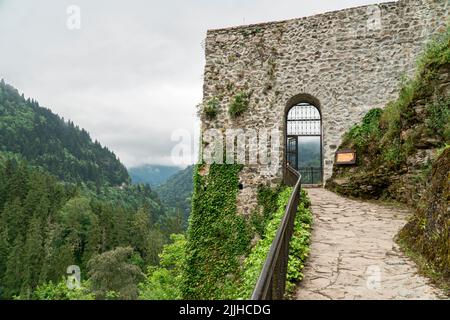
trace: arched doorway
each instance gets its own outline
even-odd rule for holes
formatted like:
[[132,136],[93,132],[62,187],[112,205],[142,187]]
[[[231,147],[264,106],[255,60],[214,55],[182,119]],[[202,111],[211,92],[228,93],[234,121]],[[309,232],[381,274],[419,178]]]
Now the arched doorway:
[[308,102],[301,102],[295,104],[288,110],[286,120],[286,161],[302,174],[302,184],[322,184],[323,180],[323,174],[322,137],[322,119],[320,111],[316,106]]

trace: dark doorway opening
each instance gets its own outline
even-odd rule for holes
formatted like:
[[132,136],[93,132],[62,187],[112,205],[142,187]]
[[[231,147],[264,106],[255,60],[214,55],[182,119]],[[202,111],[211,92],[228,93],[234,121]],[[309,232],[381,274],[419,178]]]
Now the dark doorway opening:
[[322,151],[322,121],[319,109],[310,103],[298,103],[289,109],[286,122],[287,133],[286,138],[286,162],[302,174],[302,184],[322,184],[323,180]]

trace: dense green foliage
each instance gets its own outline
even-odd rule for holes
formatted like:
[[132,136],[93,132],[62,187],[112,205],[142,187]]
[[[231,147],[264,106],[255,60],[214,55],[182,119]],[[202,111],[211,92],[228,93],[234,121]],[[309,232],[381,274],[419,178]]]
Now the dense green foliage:
[[273,188],[266,186],[261,186],[258,191],[258,203],[261,208],[261,214],[256,213],[251,215],[251,225],[256,235],[262,238],[266,231],[266,226],[269,221],[277,210],[278,208],[278,199],[280,194],[283,190],[284,186],[280,185],[279,187]]
[[126,169],[113,153],[106,148],[101,146],[99,142],[93,142],[86,131],[74,125],[71,121],[67,122],[47,109],[42,107],[34,100],[26,99],[15,89],[1,80],[0,85],[0,151],[6,151],[20,154],[32,164],[41,166],[62,180],[69,182],[86,182],[90,181],[100,186],[106,183],[113,185],[119,185],[130,182]]
[[306,191],[302,190],[300,203],[298,208],[298,212],[296,217],[292,239],[290,243],[290,249],[287,274],[286,294],[289,295],[293,293],[296,286],[304,277],[303,270],[310,251],[311,231],[311,227],[313,223],[313,216],[310,207],[310,201]]
[[[251,238],[248,225],[242,216],[237,215],[236,208],[236,202],[239,189],[239,182],[238,175],[242,167],[241,165],[224,165],[214,164],[209,166],[203,165],[197,165],[194,175],[194,184],[193,203],[188,232],[186,267],[183,282],[182,293],[184,298],[195,299],[222,299],[230,296],[235,289],[236,277],[240,266],[239,257],[243,256],[248,252]],[[206,169],[209,174],[204,174]]]
[[134,252],[139,258],[138,266],[144,270],[149,265],[157,265],[159,260],[158,255],[164,244],[168,242],[169,234],[182,232],[182,224],[169,230],[164,230],[158,225],[165,222],[160,216],[157,222],[149,205],[145,204],[145,196],[141,195],[142,208],[134,209],[135,204],[126,204],[125,200],[118,201],[113,198],[109,200],[102,193],[98,197],[74,185],[61,183],[42,170],[30,167],[23,161],[7,160],[0,164],[0,275],[1,297],[8,298],[19,295],[23,298],[32,298],[32,292],[38,285],[49,282],[58,283],[66,274],[66,268],[70,265],[79,265],[82,271],[95,270],[96,263],[88,263],[97,255],[122,247],[132,247]]
[[[249,216],[242,216],[237,213],[236,208],[237,194],[239,190],[239,180],[238,176],[241,169],[241,165],[224,165],[214,164],[209,166],[205,165],[198,165],[195,170],[193,204],[185,252],[186,256],[186,262],[183,274],[182,297],[194,299],[249,299],[257,279],[283,217],[292,189],[281,186],[275,188],[261,187],[258,193],[258,209]],[[309,243],[311,220],[311,212],[307,208],[310,202],[303,191],[301,202],[295,224],[295,229],[291,244],[288,277],[288,289],[291,290],[296,282],[301,280],[303,264],[309,252]]]
[[[254,289],[266,258],[284,215],[286,206],[292,192],[292,188],[284,188],[278,195],[276,204],[277,208],[272,213],[266,224],[263,236],[250,251],[243,264],[241,272],[241,283],[236,296],[233,298],[249,299]],[[292,292],[296,285],[303,277],[302,270],[306,259],[309,253],[310,232],[312,221],[312,216],[311,212],[307,207],[309,203],[306,193],[302,191],[302,199],[299,205],[294,227],[294,232],[290,244],[290,252],[288,265],[287,282],[287,293]]]
[[234,118],[236,118],[242,115],[247,111],[249,104],[250,100],[250,96],[248,92],[241,91],[234,96],[230,104],[229,109],[229,115]]
[[186,240],[184,235],[177,235],[175,234],[171,236],[172,243],[164,246],[162,253],[160,255],[160,266],[156,267],[150,266],[147,271],[146,280],[139,285],[139,298],[145,300],[178,300],[182,298],[181,287],[183,280],[183,272],[185,268],[186,252]]
[[[217,264],[211,264],[208,269],[204,264],[189,265],[188,259],[192,259],[193,243],[188,243],[183,235],[172,235],[173,243],[165,246],[160,256],[161,260],[159,267],[149,267],[146,280],[139,285],[139,299],[166,300],[182,299],[186,291],[186,273],[193,272],[199,265],[205,268],[202,279],[195,278],[196,282],[195,287],[188,287],[189,292],[194,292],[202,294],[201,299],[249,299],[254,288],[259,275],[284,214],[286,205],[293,189],[280,186],[276,188],[262,188],[259,193],[259,203],[262,208],[262,217],[266,220],[263,224],[263,229],[258,240],[252,248],[248,250],[244,260],[240,264],[233,265],[233,269],[222,260],[217,261],[222,269],[214,268]],[[310,203],[306,192],[302,191],[300,203],[295,221],[293,236],[290,245],[290,251],[286,284],[288,296],[292,292],[296,285],[303,277],[302,270],[309,251],[312,220],[312,215],[309,209]],[[220,243],[211,238],[206,245],[212,245],[207,252],[218,249],[224,250]],[[216,274],[224,272],[222,268],[228,268],[226,277],[221,282],[215,281]],[[226,249],[235,252],[231,244],[227,244]],[[202,285],[206,282],[215,284],[207,287]],[[227,253],[228,257],[238,258]],[[215,286],[221,287],[219,292]],[[216,296],[210,296],[211,292]]]
[[63,280],[57,283],[54,283],[51,281],[38,286],[33,293],[32,299],[37,300],[94,300],[95,296],[90,290],[90,286],[89,282],[84,282],[80,284],[80,288],[69,289],[65,280]]
[[164,183],[157,187],[155,190],[164,205],[169,209],[177,211],[181,210],[184,216],[184,221],[187,225],[188,218],[190,214],[191,208],[193,188],[193,174],[194,166],[190,166],[185,169],[178,172],[171,177]]
[[130,247],[118,247],[113,250],[95,256],[88,262],[91,288],[97,298],[104,299],[110,296],[116,296],[128,300],[137,298],[138,294],[137,284],[142,280],[144,276],[139,266],[135,264],[136,260],[140,257],[133,256],[134,250]]
[[107,185],[95,188],[91,184],[78,184],[82,192],[103,201],[107,201],[113,204],[122,205],[127,209],[135,211],[141,207],[145,207],[149,208],[152,214],[152,218],[155,222],[165,213],[164,208],[156,192],[147,184],[145,185],[141,184],[129,185],[121,187],[111,187]]

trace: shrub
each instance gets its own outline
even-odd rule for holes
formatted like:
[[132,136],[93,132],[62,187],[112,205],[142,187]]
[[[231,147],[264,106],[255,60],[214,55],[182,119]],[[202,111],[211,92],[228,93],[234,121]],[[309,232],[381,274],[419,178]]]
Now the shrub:
[[100,299],[110,299],[112,294],[125,300],[132,300],[137,298],[138,292],[137,285],[140,279],[144,277],[139,267],[132,264],[132,259],[134,251],[132,247],[118,247],[113,250],[95,256],[89,260],[88,265],[92,292]]
[[434,67],[445,64],[450,63],[450,48],[449,44],[450,40],[450,21],[446,28],[447,29],[432,40],[428,45],[424,53],[418,61],[417,65],[418,65],[417,73],[420,74],[431,66],[435,66]]
[[346,139],[351,141],[360,149],[364,149],[370,142],[372,138],[378,139],[381,135],[380,124],[380,118],[383,112],[382,109],[377,108],[369,111],[364,117],[361,125],[356,125],[352,127],[347,135]]
[[177,300],[181,299],[181,285],[183,277],[183,270],[185,265],[186,257],[185,251],[186,249],[186,240],[184,235],[174,235],[171,235],[172,244],[164,246],[162,253],[160,255],[160,266],[158,267],[150,266],[147,272],[146,279],[143,283],[139,284],[139,299],[144,300]]
[[236,118],[240,116],[248,109],[250,96],[249,94],[243,91],[242,91],[237,94],[233,98],[229,108],[229,113],[232,118]]
[[[243,299],[249,299],[255,286],[273,241],[283,218],[288,201],[292,192],[292,188],[285,188],[278,194],[277,201],[277,209],[273,214],[272,218],[267,222],[263,238],[254,246],[244,262],[241,278],[241,286],[236,298]],[[295,220],[293,236],[290,242],[290,250],[288,264],[286,286],[286,290],[288,294],[292,292],[297,282],[303,278],[302,270],[306,259],[308,257],[312,222],[312,214],[308,207],[310,203],[305,191],[302,192],[301,200]]]
[[203,112],[207,118],[208,117],[209,119],[213,119],[217,116],[219,109],[219,102],[217,98],[215,97],[214,97],[210,99],[203,105]]
[[438,101],[431,106],[427,111],[427,117],[426,124],[428,129],[433,133],[437,134],[443,138],[444,138],[446,142],[450,142],[450,98],[446,98],[448,99],[443,99]]
[[405,159],[403,150],[402,150],[400,142],[397,140],[393,140],[390,145],[386,146],[386,147],[383,151],[383,158],[387,165],[391,167],[396,167],[400,165],[404,159]]
[[33,293],[32,299],[37,300],[94,300],[95,298],[94,294],[90,292],[90,286],[89,282],[82,282],[80,288],[74,289],[69,289],[64,279],[56,284],[52,282],[45,283],[38,286]]

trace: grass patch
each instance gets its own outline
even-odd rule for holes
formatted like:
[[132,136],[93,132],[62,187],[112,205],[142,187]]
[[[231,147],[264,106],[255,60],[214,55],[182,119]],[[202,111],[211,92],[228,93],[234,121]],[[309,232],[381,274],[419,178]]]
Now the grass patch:
[[207,118],[212,119],[216,118],[217,115],[219,110],[219,102],[217,98],[215,97],[214,97],[210,99],[202,106],[202,110],[204,114]]
[[249,105],[250,99],[250,94],[246,92],[242,91],[241,91],[234,96],[229,107],[229,114],[232,118],[236,118],[244,114],[247,110]]
[[414,261],[418,268],[420,274],[430,279],[434,285],[443,290],[449,299],[450,297],[450,285],[440,272],[433,267],[427,260],[426,257],[415,251],[411,248],[406,240],[401,238],[402,237],[397,237],[396,241],[402,250],[410,259]]

